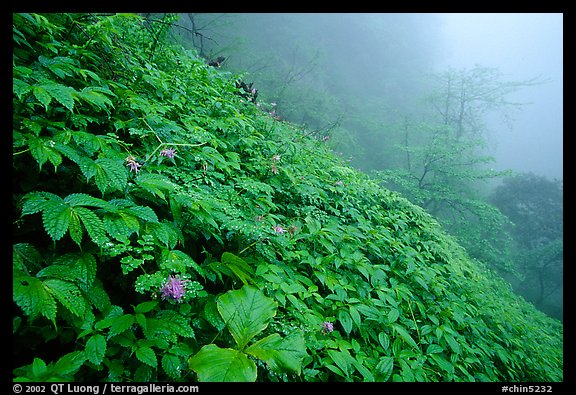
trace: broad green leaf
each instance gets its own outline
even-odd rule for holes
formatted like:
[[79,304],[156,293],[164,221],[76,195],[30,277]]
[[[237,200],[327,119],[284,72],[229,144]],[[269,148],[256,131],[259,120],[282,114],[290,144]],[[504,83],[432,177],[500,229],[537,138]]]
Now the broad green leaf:
[[286,372],[300,374],[302,361],[306,353],[305,341],[301,333],[297,331],[284,338],[276,333],[259,340],[246,349],[245,352],[263,360],[268,364],[273,371],[280,373]]
[[427,354],[431,354],[440,353],[444,351],[444,349],[440,346],[437,344],[430,344],[427,348]]
[[149,347],[141,347],[137,349],[135,354],[138,360],[152,367],[157,367],[157,358],[155,353],[153,349]]
[[253,268],[245,261],[241,258],[233,254],[228,252],[224,252],[221,258],[221,262],[234,273],[239,280],[245,285],[253,284],[254,282],[253,278],[254,274]]
[[382,357],[378,363],[375,368],[375,375],[376,381],[380,381],[384,382],[389,380],[389,379],[392,374],[394,366],[394,357]]
[[346,375],[344,376],[348,376],[352,373],[351,364],[353,359],[347,350],[341,351],[331,349],[326,352],[330,357],[342,371]]
[[42,315],[51,321],[55,322],[57,307],[56,302],[48,288],[37,278],[25,275],[23,276],[16,276],[16,272],[13,278],[13,299],[16,303],[26,314],[32,318]]
[[46,364],[42,359],[38,358],[34,358],[32,365],[32,372],[35,378],[39,378],[46,374],[48,370]]
[[276,303],[271,299],[265,296],[262,291],[254,287],[245,285],[240,290],[230,291],[220,296],[217,301],[217,308],[227,326],[241,351],[252,338],[266,328],[270,320],[276,313]]
[[87,342],[85,348],[85,354],[87,359],[94,364],[99,365],[102,361],[105,355],[107,347],[106,339],[103,335],[99,334],[94,334]]
[[81,292],[76,285],[70,282],[54,278],[44,281],[44,284],[62,305],[66,308],[73,314],[82,318],[87,308],[87,304],[85,299]]
[[158,305],[158,301],[149,301],[138,304],[133,310],[137,313],[147,313],[151,311]]
[[402,338],[405,341],[410,345],[415,348],[418,349],[418,345],[417,344],[414,340],[409,334],[406,330],[405,328],[400,325],[396,324],[392,324],[392,326],[395,330]]
[[179,273],[186,273],[187,269],[191,267],[195,271],[201,275],[204,275],[203,269],[188,255],[182,251],[176,250],[163,249],[160,262],[160,267],[167,270]]
[[42,216],[44,227],[49,236],[55,241],[60,240],[64,235],[67,232],[72,215],[70,207],[65,204],[60,204],[52,201],[49,205],[45,206]]
[[388,350],[388,349],[390,345],[390,339],[388,335],[384,332],[380,332],[378,336],[378,339],[381,345],[385,351]]
[[446,332],[444,335],[444,337],[446,341],[450,347],[455,353],[460,354],[461,352],[461,348],[460,344],[456,341],[452,335]]
[[189,368],[198,374],[198,380],[202,382],[252,382],[256,381],[257,375],[257,369],[255,363],[249,359],[242,352],[228,348],[220,348],[212,343],[201,348],[200,351],[189,359]]
[[108,338],[115,336],[127,330],[135,323],[135,319],[134,315],[128,314],[123,315],[112,319],[109,331]]
[[398,309],[394,308],[392,308],[389,312],[387,317],[389,323],[393,323],[398,319],[400,314]]
[[77,372],[87,359],[84,351],[75,351],[62,356],[54,365],[53,370],[53,374],[67,376],[72,375]]
[[352,319],[350,315],[347,311],[343,310],[340,310],[338,314],[338,318],[340,323],[347,334],[350,334],[352,327],[353,324]]
[[168,376],[173,379],[181,378],[181,366],[182,360],[179,356],[172,354],[167,353],[162,357],[161,364],[163,369]]
[[361,317],[356,306],[352,305],[350,305],[349,308],[349,312],[352,319],[357,328],[360,329],[361,327]]

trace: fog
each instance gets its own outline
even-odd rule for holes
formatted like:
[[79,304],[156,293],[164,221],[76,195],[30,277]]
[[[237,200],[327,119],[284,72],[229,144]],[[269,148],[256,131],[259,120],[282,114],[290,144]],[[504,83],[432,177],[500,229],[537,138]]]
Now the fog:
[[527,88],[517,95],[518,100],[529,103],[517,117],[511,129],[494,123],[489,126],[496,147],[494,153],[499,168],[509,168],[520,171],[529,171],[552,178],[562,179],[563,169],[563,15],[556,13],[520,13],[488,14],[476,13],[470,14],[453,13],[440,14],[442,37],[444,48],[443,55],[436,67],[472,67],[477,64],[498,68],[513,79],[526,79],[536,76],[542,76],[550,81],[538,86]]
[[[377,14],[347,13],[276,14],[181,14],[176,31],[185,45],[193,47],[209,64],[213,64],[232,77],[241,79],[258,91],[257,105],[280,121],[300,125],[305,133],[326,143],[350,165],[373,176],[386,187],[398,192],[436,217],[474,258],[485,263],[512,283],[515,290],[546,312],[558,318],[562,317],[562,262],[563,95],[563,14],[495,14],[387,13]],[[514,218],[514,231],[509,226],[508,218]],[[520,175],[514,181],[510,174]]]

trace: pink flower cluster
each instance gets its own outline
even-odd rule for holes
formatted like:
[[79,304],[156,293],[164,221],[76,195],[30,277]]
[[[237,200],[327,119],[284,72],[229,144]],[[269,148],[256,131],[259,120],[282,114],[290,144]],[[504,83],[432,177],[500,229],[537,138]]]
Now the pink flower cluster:
[[170,158],[174,158],[175,154],[175,149],[173,148],[168,148],[170,149],[165,149],[161,150],[160,155],[163,156]]
[[136,158],[131,155],[129,155],[125,160],[130,168],[130,171],[135,171],[133,172],[138,173],[139,169],[142,165],[136,161]]

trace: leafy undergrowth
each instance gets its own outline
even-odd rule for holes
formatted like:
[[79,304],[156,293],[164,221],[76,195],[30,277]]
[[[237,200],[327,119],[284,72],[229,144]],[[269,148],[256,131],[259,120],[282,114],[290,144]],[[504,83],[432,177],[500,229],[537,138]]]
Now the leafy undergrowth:
[[149,381],[562,381],[562,326],[514,295],[508,285],[471,260],[427,213],[347,166],[322,140],[298,126],[281,122],[235,86],[239,77],[209,67],[195,53],[169,43],[165,37],[170,21],[154,22],[131,15],[14,14],[13,25],[13,220],[14,380]]

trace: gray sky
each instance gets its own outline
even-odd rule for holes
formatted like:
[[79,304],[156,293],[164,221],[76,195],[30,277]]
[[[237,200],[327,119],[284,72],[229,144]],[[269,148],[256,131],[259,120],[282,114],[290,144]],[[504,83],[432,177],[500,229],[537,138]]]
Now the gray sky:
[[517,116],[512,130],[504,126],[491,125],[492,137],[496,144],[493,154],[497,160],[497,169],[509,168],[520,171],[529,171],[552,178],[562,178],[563,160],[563,15],[559,13],[470,13],[466,14],[453,13],[440,15],[443,22],[442,30],[446,45],[444,57],[446,62],[439,67],[472,68],[475,64],[497,68],[508,76],[510,80],[523,80],[538,76],[552,80],[545,84],[524,89],[514,98],[524,102],[531,102]]

